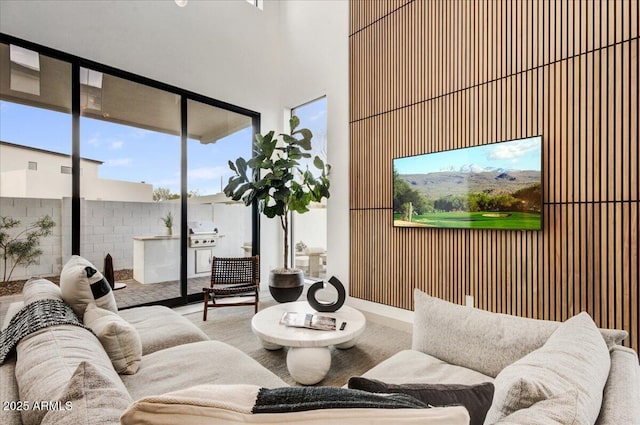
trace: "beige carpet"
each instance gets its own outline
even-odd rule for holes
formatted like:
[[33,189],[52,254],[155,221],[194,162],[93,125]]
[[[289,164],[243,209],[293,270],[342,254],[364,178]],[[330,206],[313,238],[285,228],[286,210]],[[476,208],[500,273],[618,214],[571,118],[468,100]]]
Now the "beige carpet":
[[[253,307],[244,307],[209,309],[207,322],[203,322],[201,312],[184,315],[199,327],[212,339],[222,341],[236,347],[249,355],[289,384],[298,385],[290,376],[286,367],[286,348],[274,351],[265,350],[252,332],[250,323],[253,312]],[[410,348],[411,344],[411,334],[376,323],[368,322],[365,330],[354,347],[348,350],[341,350],[331,347],[332,357],[332,363],[328,375],[317,385],[326,386],[340,386],[345,385],[351,376],[358,376],[399,351]],[[211,364],[215,366],[215,358],[212,352]]]

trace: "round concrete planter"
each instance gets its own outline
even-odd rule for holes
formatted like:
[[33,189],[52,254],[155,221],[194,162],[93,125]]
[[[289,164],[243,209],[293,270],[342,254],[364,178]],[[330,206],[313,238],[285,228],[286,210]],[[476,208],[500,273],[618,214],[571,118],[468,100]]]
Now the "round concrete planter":
[[304,275],[302,270],[296,269],[278,269],[270,271],[269,280],[269,289],[271,294],[276,301],[280,303],[283,303],[295,301],[299,298],[303,291],[304,283]]

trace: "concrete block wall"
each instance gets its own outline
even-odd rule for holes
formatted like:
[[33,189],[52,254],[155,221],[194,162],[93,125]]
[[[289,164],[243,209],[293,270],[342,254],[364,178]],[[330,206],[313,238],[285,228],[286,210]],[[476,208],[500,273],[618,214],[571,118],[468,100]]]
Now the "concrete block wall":
[[[171,210],[174,217],[174,234],[179,234],[180,204],[176,202],[139,202],[95,201],[81,200],[82,229],[81,254],[95,265],[98,269],[103,270],[105,255],[112,254],[115,270],[133,268],[133,236],[166,235],[166,229],[161,219]],[[58,276],[63,265],[71,257],[71,198],[53,199],[0,197],[0,216],[8,216],[22,221],[21,229],[48,213],[56,223],[51,236],[41,239],[40,248],[44,251],[36,264],[26,267],[16,267],[10,280],[20,280],[35,276]],[[211,220],[212,214],[211,205],[189,204],[189,220]],[[0,278],[4,270],[0,263]]]
[[100,201],[93,201],[83,200],[82,205],[83,214],[81,250],[81,254],[90,261],[95,264],[97,268],[103,269],[104,257],[108,254],[112,255],[114,269],[129,269],[133,267],[133,237],[140,236],[165,235],[167,231],[162,220],[171,211],[174,217],[174,234],[178,234],[178,230],[180,219],[180,203]]
[[[34,276],[54,276],[59,274],[62,266],[62,245],[61,241],[64,230],[64,221],[62,215],[62,200],[58,199],[24,198],[17,198],[1,197],[0,202],[0,216],[4,216],[19,220],[21,225],[8,231],[10,235],[15,235],[37,220],[45,215],[49,215],[56,224],[51,235],[40,240],[40,248],[43,252],[36,264],[27,267],[17,266],[12,273],[11,280],[25,279]],[[4,275],[4,265],[0,263],[0,277]],[[13,266],[9,263],[8,268]]]

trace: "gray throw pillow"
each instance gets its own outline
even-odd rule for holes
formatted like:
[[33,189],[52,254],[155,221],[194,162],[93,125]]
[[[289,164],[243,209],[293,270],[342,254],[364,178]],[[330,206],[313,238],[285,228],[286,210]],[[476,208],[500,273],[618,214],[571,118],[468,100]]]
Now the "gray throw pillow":
[[600,333],[589,315],[583,312],[561,324],[544,345],[506,368],[496,377],[494,384],[496,389],[493,403],[487,415],[486,422],[491,425],[521,409],[527,409],[537,403],[571,391],[577,391],[577,396],[561,403],[554,403],[555,408],[576,412],[576,424],[595,424],[599,414],[603,396],[603,390],[609,374],[610,366],[610,354]]
[[78,366],[59,400],[59,407],[48,411],[41,424],[46,425],[75,425],[79,424],[88,425],[120,425],[120,417],[133,401],[121,382],[117,382],[101,373],[101,371],[93,366],[89,362],[83,361]]
[[[475,370],[494,378],[507,366],[542,346],[556,329],[560,326],[562,322],[532,319],[490,312],[449,302],[430,296],[416,288],[414,294],[415,308],[412,345],[412,349],[423,352],[446,362]],[[625,331],[617,330],[599,330],[608,347],[618,344],[629,334]]]
[[489,382],[476,385],[448,384],[389,384],[376,380],[359,377],[351,377],[348,383],[349,389],[356,389],[376,393],[396,393],[409,395],[429,405],[439,407],[444,406],[461,405],[466,408],[470,416],[470,425],[482,425],[492,402],[494,391],[494,385]]
[[520,425],[524,424],[531,425],[572,425],[576,423],[577,411],[577,405],[576,401],[578,396],[577,390],[571,390],[534,404],[529,408],[518,410],[506,417],[495,423],[495,425]]

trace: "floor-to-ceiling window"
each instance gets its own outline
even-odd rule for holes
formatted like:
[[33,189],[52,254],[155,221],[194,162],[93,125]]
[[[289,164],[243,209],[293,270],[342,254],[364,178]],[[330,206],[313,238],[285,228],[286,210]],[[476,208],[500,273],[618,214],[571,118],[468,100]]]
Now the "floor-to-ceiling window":
[[[80,67],[80,152],[85,161],[82,171],[80,190],[82,221],[80,254],[102,269],[106,256],[110,255],[116,283],[129,282],[125,291],[115,293],[121,306],[152,302],[181,296],[180,283],[180,253],[181,141],[180,96],[172,93],[89,68]],[[137,296],[124,296],[135,291]]]
[[71,251],[71,217],[70,200],[72,192],[71,177],[72,126],[71,105],[71,64],[40,53],[34,50],[7,43],[0,43],[0,296],[9,296],[20,292],[24,280],[31,276],[57,276],[62,265],[62,258]]
[[[293,259],[295,267],[303,269],[306,277],[313,279],[322,279],[326,277],[327,218],[326,211],[326,198],[322,202],[309,204],[309,211],[303,214],[293,213],[291,232]],[[312,164],[313,158],[318,155],[325,163],[327,159],[327,107],[326,96],[293,108],[291,113],[299,118],[301,128],[309,128],[313,133],[312,143],[311,158],[300,160],[303,166],[308,165],[309,170],[313,173],[321,173]]]
[[251,140],[253,132],[251,117],[196,101],[188,100],[187,105],[188,138],[187,145],[187,217],[187,224],[189,232],[187,254],[187,272],[189,293],[201,292],[203,286],[209,286],[212,256],[223,257],[240,257],[250,252],[252,245],[252,211],[241,202],[232,201],[224,195],[223,189],[232,173],[228,165],[228,161],[234,161],[241,156],[246,158],[251,156]]
[[[196,299],[201,293],[203,281],[194,278],[208,276],[207,266],[211,255],[239,256],[256,246],[257,226],[255,210],[224,199],[221,189],[228,178],[227,161],[238,156],[250,156],[254,131],[259,124],[259,114],[122,71],[0,34],[0,131],[0,216],[6,226],[10,218],[21,221],[22,226],[43,223],[50,228],[33,249],[32,256],[16,267],[0,265],[0,277],[12,270],[11,280],[23,280],[32,275],[41,275],[56,280],[64,262],[73,254],[83,255],[102,271],[106,267],[114,269],[115,296],[120,307],[159,302],[173,305]],[[216,225],[215,242],[196,237],[208,223]],[[55,225],[38,219],[48,214]]]

